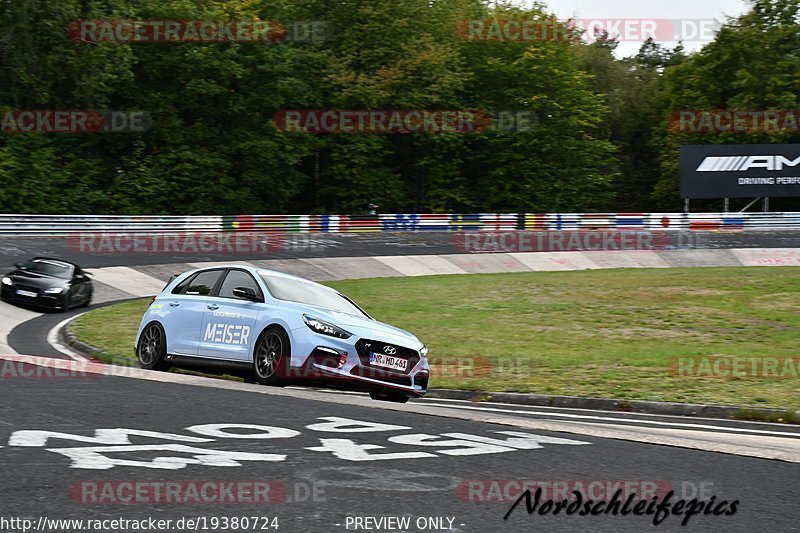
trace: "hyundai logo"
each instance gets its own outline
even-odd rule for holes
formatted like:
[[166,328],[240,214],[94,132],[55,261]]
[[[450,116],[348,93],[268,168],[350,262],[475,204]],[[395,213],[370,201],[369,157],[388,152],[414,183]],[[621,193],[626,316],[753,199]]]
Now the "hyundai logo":
[[392,346],[385,346],[384,351],[385,354],[392,355],[396,354],[397,350]]

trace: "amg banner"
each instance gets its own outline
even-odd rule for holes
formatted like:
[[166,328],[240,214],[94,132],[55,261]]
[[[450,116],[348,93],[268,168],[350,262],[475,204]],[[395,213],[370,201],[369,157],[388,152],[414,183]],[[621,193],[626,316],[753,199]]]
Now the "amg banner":
[[785,197],[800,196],[800,144],[767,144],[765,145],[737,145],[685,146],[681,147],[680,165],[681,169],[681,198],[734,198]]

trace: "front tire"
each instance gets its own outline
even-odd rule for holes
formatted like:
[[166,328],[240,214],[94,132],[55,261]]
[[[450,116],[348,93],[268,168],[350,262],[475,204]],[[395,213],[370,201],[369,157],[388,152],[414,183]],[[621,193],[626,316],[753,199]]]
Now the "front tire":
[[93,295],[93,290],[90,289],[86,298],[86,299],[79,307],[83,308],[88,307],[90,306]]
[[167,349],[166,335],[161,325],[156,322],[152,322],[145,327],[141,334],[137,348],[137,359],[141,368],[149,370],[166,370],[170,367],[165,361]]
[[410,398],[408,395],[391,393],[383,392],[370,392],[370,397],[374,400],[380,401],[384,401],[396,403],[407,403]]
[[291,353],[289,337],[281,327],[269,327],[261,336],[256,344],[253,355],[253,371],[257,382],[262,385],[283,386],[283,376]]

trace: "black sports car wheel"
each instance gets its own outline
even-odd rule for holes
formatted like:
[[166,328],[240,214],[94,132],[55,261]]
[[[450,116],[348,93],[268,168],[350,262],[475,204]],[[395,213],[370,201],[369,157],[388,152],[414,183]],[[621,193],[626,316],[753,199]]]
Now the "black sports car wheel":
[[80,306],[81,307],[86,307],[90,306],[92,297],[93,295],[93,291],[94,290],[90,289],[85,300]]
[[56,306],[56,309],[64,312],[69,311],[71,304],[71,300],[69,295],[68,293],[63,296],[63,297],[61,301],[61,305]]

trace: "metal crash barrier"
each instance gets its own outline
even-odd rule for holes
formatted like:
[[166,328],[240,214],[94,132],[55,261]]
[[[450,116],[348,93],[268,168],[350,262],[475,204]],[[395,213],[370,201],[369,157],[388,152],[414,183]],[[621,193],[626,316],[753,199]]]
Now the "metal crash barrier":
[[800,229],[800,212],[783,213],[627,213],[605,214],[393,214],[371,215],[247,215],[225,216],[127,216],[105,215],[0,215],[0,236],[58,236],[86,232],[164,233],[249,232],[288,233],[425,232],[503,231],[526,230],[649,230],[672,231],[772,231]]

